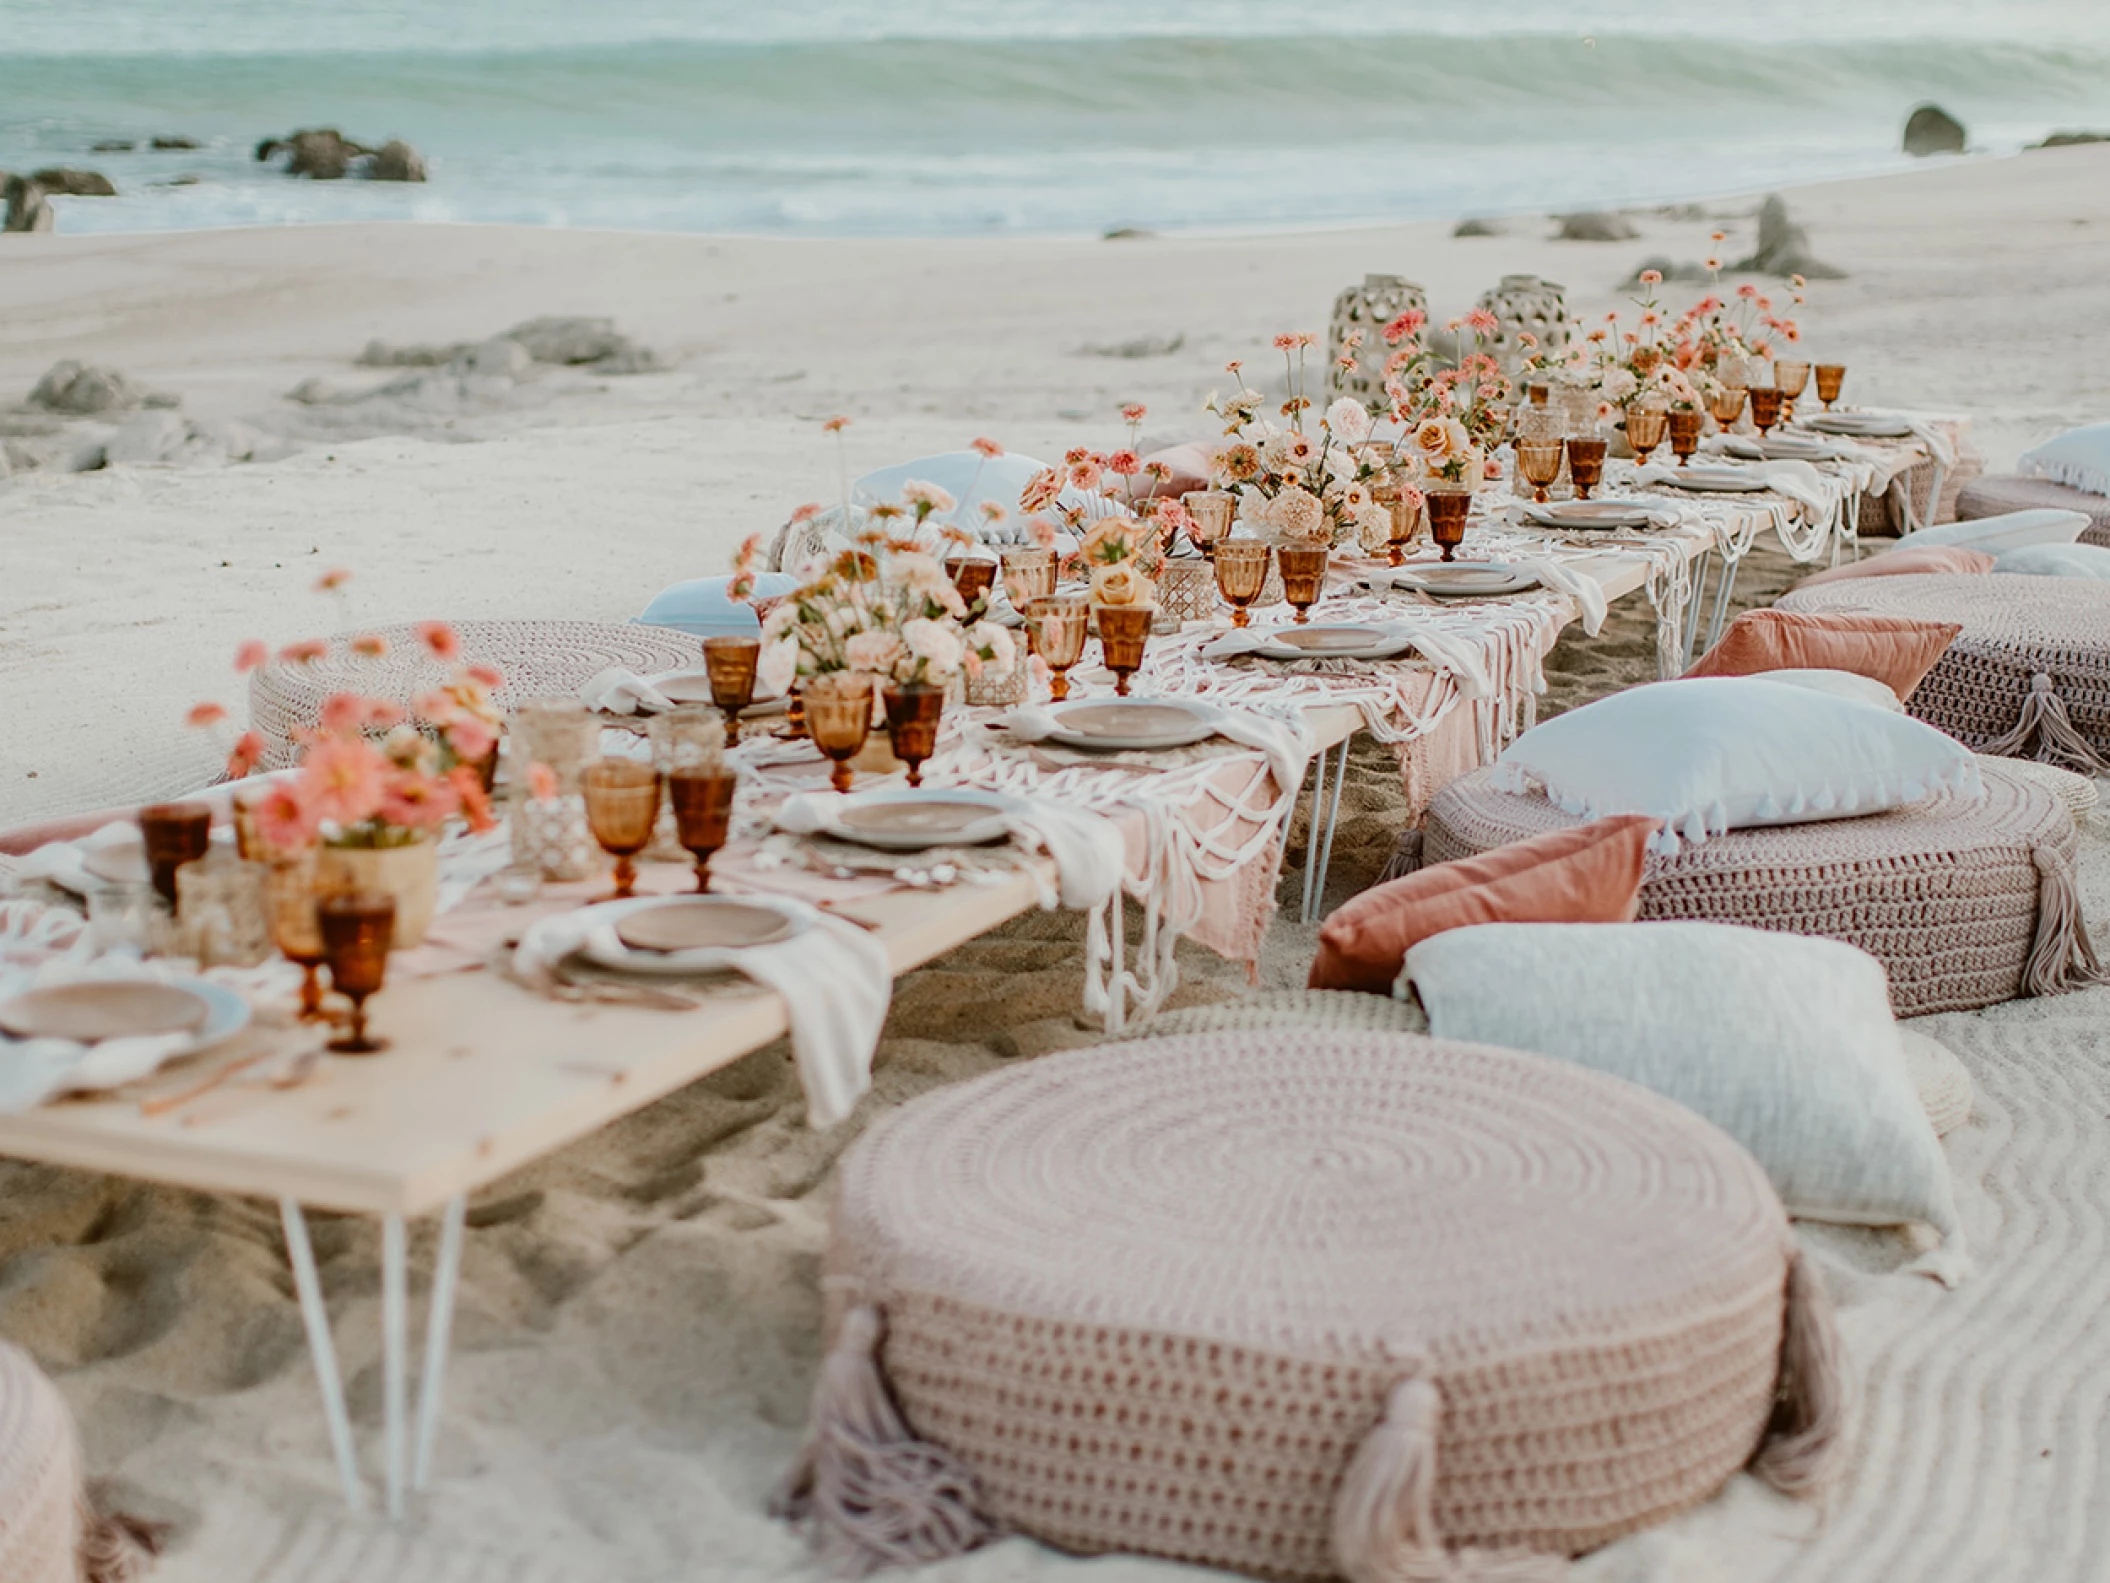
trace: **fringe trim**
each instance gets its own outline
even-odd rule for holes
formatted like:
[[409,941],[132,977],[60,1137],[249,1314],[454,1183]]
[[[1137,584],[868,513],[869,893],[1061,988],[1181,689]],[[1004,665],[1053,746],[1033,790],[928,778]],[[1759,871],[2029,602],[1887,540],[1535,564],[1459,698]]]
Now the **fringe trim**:
[[2035,673],[2013,728],[1981,749],[1984,753],[2014,757],[2029,757],[2071,768],[2088,775],[2110,775],[2110,761],[2101,756],[2073,723],[2049,673]]
[[134,1583],[147,1575],[163,1548],[168,1527],[120,1512],[101,1512],[89,1498],[80,1502],[79,1568],[84,1583]]
[[2038,846],[2032,854],[2040,877],[2036,933],[2025,969],[2024,988],[2032,997],[2057,994],[2109,980],[2088,936],[2072,868],[2063,855],[2048,846]]
[[1392,854],[1375,883],[1381,884],[1413,874],[1422,867],[1423,833],[1420,829],[1406,829],[1400,833]]
[[1350,1583],[1556,1583],[1568,1573],[1567,1557],[1521,1551],[1446,1550],[1434,1522],[1438,1432],[1443,1408],[1440,1393],[1432,1382],[1418,1374],[1393,1386],[1383,1419],[1357,1447],[1338,1490],[1333,1511],[1332,1544],[1335,1562]]
[[922,1565],[962,1554],[990,1538],[996,1529],[978,1510],[975,1479],[949,1451],[914,1437],[887,1389],[878,1352],[884,1324],[878,1307],[862,1303],[847,1311],[816,1385],[808,1440],[770,1501],[771,1515],[808,1526],[824,1545],[843,1549],[856,1566]]
[[1846,1448],[1846,1430],[1854,1393],[1831,1299],[1805,1254],[1798,1249],[1789,1260],[1785,1290],[1785,1316],[1776,1407],[1766,1438],[1751,1465],[1751,1472],[1782,1493],[1800,1499],[1815,1495],[1838,1474]]
[[2110,497],[2110,470],[2075,462],[2043,458],[2032,452],[2020,457],[2017,469],[2023,473],[2044,478],[2088,494]]

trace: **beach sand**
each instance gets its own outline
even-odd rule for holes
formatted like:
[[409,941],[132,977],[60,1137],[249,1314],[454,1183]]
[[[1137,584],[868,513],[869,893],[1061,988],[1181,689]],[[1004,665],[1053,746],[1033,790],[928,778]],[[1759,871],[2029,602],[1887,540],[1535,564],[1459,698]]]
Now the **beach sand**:
[[[1529,220],[1508,239],[1454,241],[1431,226],[1265,239],[809,244],[462,229],[264,231],[102,239],[0,238],[0,392],[20,392],[61,355],[115,365],[200,414],[286,426],[284,391],[314,376],[350,385],[364,340],[474,339],[539,313],[599,312],[675,361],[670,372],[613,379],[547,372],[510,405],[429,415],[411,435],[306,439],[288,460],[220,469],[18,474],[0,484],[0,820],[182,788],[210,763],[174,722],[221,681],[233,643],[427,615],[631,616],[664,582],[719,570],[735,542],[835,487],[815,419],[849,412],[852,472],[987,435],[1035,455],[1114,439],[1117,401],[1149,402],[1153,434],[1200,433],[1199,405],[1230,355],[1254,358],[1275,329],[1322,327],[1333,292],[1370,269],[1423,280],[1442,318],[1507,271],[1540,270],[1599,312],[1641,256],[1700,257],[1712,221],[1645,218],[1639,244],[1550,244]],[[919,1091],[1081,1042],[1079,919],[1023,918],[901,980],[870,1097],[844,1128],[808,1132],[785,1050],[774,1046],[519,1174],[474,1201],[434,1487],[402,1528],[343,1514],[273,1209],[37,1166],[0,1165],[0,1329],[54,1372],[81,1420],[91,1465],[127,1509],[174,1523],[169,1583],[383,1583],[824,1576],[761,1507],[797,1440],[820,1343],[816,1276],[834,1160],[866,1120]],[[1908,1254],[1896,1235],[1807,1227],[1866,1389],[1852,1474],[1821,1517],[1740,1478],[1707,1507],[1583,1562],[1580,1583],[2088,1577],[2107,1547],[2110,1263],[2110,989],[1920,1023],[1962,1055],[1980,1092],[1972,1123],[1947,1141],[1979,1277],[1956,1293],[1893,1272]],[[1857,398],[1970,411],[1992,466],[2043,435],[2110,412],[2110,375],[2082,328],[2105,322],[2110,152],[2083,149],[1789,194],[1818,251],[1852,275],[1814,288],[1810,346],[1853,364]],[[379,1471],[378,1234],[365,1222],[316,1216],[316,1238],[364,1454]],[[1596,641],[1571,630],[1549,662],[1549,709],[1652,675],[1647,607],[1629,599]],[[1335,900],[1372,879],[1392,849],[1401,803],[1387,752],[1355,754],[1331,880]],[[950,1580],[1165,1577],[1183,1569],[1125,1557],[1081,1562],[1015,1539],[932,1571]],[[1260,970],[1264,987],[1301,985],[1315,931],[1278,916]],[[2110,843],[2099,820],[2084,834],[2083,901],[2099,939],[2110,933]],[[1242,994],[1244,969],[1185,949],[1179,1005]],[[1179,351],[1138,360],[1080,355],[1080,346],[1181,335]],[[1793,579],[1783,556],[1749,563],[1742,598],[1763,601]],[[354,567],[351,619],[306,589],[331,565]],[[413,1235],[413,1267],[430,1268],[434,1231]]]

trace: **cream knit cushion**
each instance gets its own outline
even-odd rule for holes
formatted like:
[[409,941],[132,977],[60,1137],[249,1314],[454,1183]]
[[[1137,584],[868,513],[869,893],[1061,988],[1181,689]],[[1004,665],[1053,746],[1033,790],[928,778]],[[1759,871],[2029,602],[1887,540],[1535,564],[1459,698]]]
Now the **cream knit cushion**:
[[1854,1224],[1930,1226],[1946,1240],[1913,1267],[1952,1285],[1967,1271],[1947,1165],[1908,1074],[1881,967],[1865,953],[1839,943],[1701,922],[1613,924],[1488,924],[1442,932],[1411,947],[1399,983],[1421,1000],[1434,1035],[1550,1055],[1648,1087],[1708,1118],[1753,1153],[1792,1215]]
[[845,1155],[827,1262],[834,1341],[815,1393],[813,1437],[785,1486],[782,1508],[877,1561],[934,1561],[1003,1528],[1083,1553],[1132,1550],[1286,1579],[1406,1580],[1557,1576],[1558,1557],[1590,1549],[1702,1501],[1747,1463],[1785,1489],[1813,1491],[1832,1469],[1846,1409],[1831,1317],[1758,1164],[1714,1127],[1660,1097],[1568,1064],[1401,1034],[1273,1030],[1183,1036],[1057,1054],[925,1095],[883,1119]]
[[[1843,940],[1876,956],[1888,974],[1893,1005],[1899,1017],[1972,1009],[2021,996],[2057,993],[2097,980],[2099,966],[2084,929],[2073,876],[2077,839],[2065,806],[2009,761],[1981,759],[1982,800],[1944,794],[1883,814],[1786,827],[1734,831],[1668,857],[1651,853],[1641,889],[1639,920],[1706,920]],[[1450,783],[1433,798],[1424,820],[1421,858],[1428,863],[1447,861],[1581,821],[1537,796],[1499,791],[1481,770]]]
[[8,1583],[76,1583],[85,1570],[82,1549],[84,1530],[81,1463],[71,1414],[54,1386],[21,1350],[0,1342],[0,1579]]
[[2010,776],[2041,787],[2065,807],[2077,823],[2088,816],[2098,806],[2100,795],[2095,781],[2086,775],[2033,760],[2008,758],[1998,755],[1981,755],[1982,775],[1987,764]]
[[1800,611],[1854,610],[1961,623],[1964,629],[1924,678],[1907,704],[1910,713],[1982,752],[2046,760],[2092,774],[2110,774],[2110,581],[2024,576],[1997,573],[1971,576],[1902,576],[1791,590],[1778,601],[1779,608]]

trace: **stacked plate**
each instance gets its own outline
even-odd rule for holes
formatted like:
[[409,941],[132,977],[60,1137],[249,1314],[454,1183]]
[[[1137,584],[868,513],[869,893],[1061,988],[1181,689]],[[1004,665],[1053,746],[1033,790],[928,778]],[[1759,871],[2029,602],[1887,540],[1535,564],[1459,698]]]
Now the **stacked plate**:
[[1260,645],[1251,651],[1265,658],[1284,660],[1331,658],[1376,660],[1396,657],[1413,647],[1410,639],[1391,625],[1379,623],[1338,623],[1334,624],[1284,625],[1256,633]]
[[1747,493],[1764,491],[1769,485],[1764,477],[1748,469],[1729,464],[1694,464],[1669,471],[1662,481],[1669,486],[1688,492],[1703,493]]
[[240,993],[201,978],[185,977],[165,981],[135,978],[86,978],[24,991],[0,1002],[0,1032],[17,1039],[56,1039],[92,1046],[119,1040],[173,1037],[181,1040],[162,1057],[170,1061],[222,1043],[248,1025],[250,1008]]
[[891,852],[916,852],[938,847],[988,844],[1008,839],[1013,799],[1000,794],[964,788],[907,788],[859,793],[829,807],[822,816],[822,832],[836,839]]
[[[664,696],[676,704],[710,704],[714,702],[707,671],[699,669],[652,678],[652,685]],[[790,708],[791,696],[788,692],[765,696],[759,694],[741,713],[741,719],[746,719],[783,713]]]
[[1544,502],[1525,502],[1520,507],[1525,519],[1537,525],[1571,531],[1606,531],[1648,527],[1664,509],[1663,503],[1637,499],[1578,500]]
[[1520,592],[1538,586],[1539,578],[1529,571],[1498,562],[1431,562],[1390,570],[1384,577],[1390,586],[1410,589],[1441,598],[1484,599]]
[[695,895],[607,903],[591,909],[594,917],[579,949],[589,962],[621,972],[673,976],[696,975],[724,969],[729,952],[777,944],[795,937],[810,925],[807,919],[762,903],[734,897]]
[[1061,746],[1088,751],[1164,750],[1197,743],[1217,734],[1219,716],[1214,706],[1178,699],[1094,698],[1053,704],[1047,711],[1057,723],[1045,739]]
[[1900,438],[1912,433],[1911,425],[1897,414],[1869,411],[1820,411],[1798,418],[1796,426],[1819,433],[1862,438]]

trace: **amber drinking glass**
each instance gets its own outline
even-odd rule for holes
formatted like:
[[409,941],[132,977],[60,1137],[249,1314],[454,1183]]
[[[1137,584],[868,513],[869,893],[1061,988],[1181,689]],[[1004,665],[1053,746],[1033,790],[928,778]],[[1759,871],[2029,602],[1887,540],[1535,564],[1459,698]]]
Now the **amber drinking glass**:
[[344,1035],[328,1043],[329,1050],[347,1054],[369,1054],[385,1049],[388,1041],[368,1037],[364,1003],[384,986],[389,949],[395,926],[396,903],[392,896],[376,893],[351,893],[326,898],[316,905],[318,929],[330,973],[332,988],[351,1002],[350,1024]]
[[1036,548],[1013,548],[1002,551],[1002,575],[1006,593],[1014,610],[1022,613],[1027,603],[1034,599],[1051,596],[1055,590],[1058,570],[1052,551]]
[[1762,438],[1779,421],[1784,395],[1778,387],[1753,387],[1747,392],[1753,424]]
[[1743,412],[1747,396],[1747,388],[1740,385],[1723,385],[1708,399],[1709,412],[1723,433],[1729,432]]
[[588,825],[599,845],[615,859],[613,897],[603,899],[624,899],[633,895],[636,876],[635,859],[651,842],[661,796],[661,777],[653,767],[628,760],[604,759],[586,767],[581,776]]
[[1040,597],[1031,601],[1025,611],[1030,647],[1050,667],[1050,699],[1060,702],[1068,697],[1067,670],[1078,662],[1089,632],[1090,608],[1087,600],[1078,595]]
[[1679,408],[1671,411],[1668,416],[1669,442],[1680,467],[1689,465],[1689,457],[1698,450],[1703,415],[1695,409]]
[[1840,396],[1847,370],[1846,365],[1820,364],[1814,367],[1817,394],[1828,412]]
[[1454,559],[1456,549],[1464,542],[1472,503],[1472,494],[1468,489],[1432,489],[1425,498],[1432,537],[1441,549],[1441,559],[1447,562]]
[[948,557],[944,563],[947,574],[952,580],[963,601],[971,607],[989,592],[995,581],[999,563],[993,559],[965,556]]
[[728,745],[737,743],[739,734],[739,714],[753,702],[761,644],[759,638],[724,635],[704,639],[702,645],[706,671],[714,703],[725,715]]
[[202,859],[209,848],[212,809],[204,802],[181,802],[142,806],[137,817],[154,888],[173,911],[177,903],[176,870],[184,864]]
[[1637,463],[1645,466],[1653,450],[1664,441],[1668,428],[1668,410],[1661,402],[1645,400],[1637,402],[1627,410],[1625,431],[1629,447],[1634,453]]
[[1115,673],[1117,695],[1128,696],[1131,678],[1142,666],[1148,638],[1155,616],[1154,608],[1147,606],[1100,606],[1096,612],[1096,624],[1105,664]]
[[265,898],[273,941],[283,956],[303,969],[299,1016],[305,1022],[328,1020],[322,1006],[318,971],[326,955],[319,927],[314,882],[316,859],[314,851],[310,849],[272,862],[267,872]]
[[1420,531],[1424,514],[1424,500],[1421,491],[1395,485],[1395,493],[1383,501],[1390,520],[1387,542],[1389,565],[1397,566],[1405,564],[1405,547]]
[[1189,538],[1205,557],[1213,556],[1215,546],[1230,534],[1237,497],[1226,490],[1207,490],[1186,493],[1181,499],[1190,520]]
[[667,776],[666,787],[676,823],[677,839],[695,860],[698,894],[709,891],[709,864],[712,856],[726,844],[738,777],[730,769],[680,769]]
[[1810,371],[1809,363],[1797,361],[1776,361],[1774,365],[1775,383],[1783,395],[1782,420],[1789,423],[1793,420],[1795,404],[1806,388]]
[[1272,551],[1271,546],[1255,540],[1225,540],[1217,544],[1214,562],[1219,592],[1233,607],[1233,625],[1243,629],[1249,622],[1248,608],[1258,597],[1266,583]]
[[909,787],[921,787],[921,765],[934,754],[946,695],[944,688],[925,684],[884,687],[882,698],[893,750],[906,766]]
[[1588,499],[1591,491],[1601,480],[1609,442],[1601,437],[1589,435],[1567,437],[1565,444],[1569,473],[1579,499]]
[[1321,597],[1330,552],[1323,546],[1281,546],[1276,549],[1276,560],[1282,576],[1285,600],[1294,607],[1294,624],[1307,624],[1309,610]]
[[848,762],[860,752],[868,739],[872,710],[870,678],[841,675],[826,684],[810,683],[802,688],[809,735],[816,746],[832,761],[831,784],[837,792],[849,792],[855,774]]

